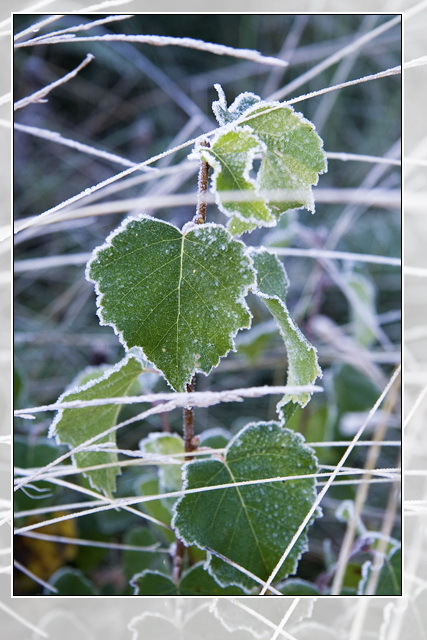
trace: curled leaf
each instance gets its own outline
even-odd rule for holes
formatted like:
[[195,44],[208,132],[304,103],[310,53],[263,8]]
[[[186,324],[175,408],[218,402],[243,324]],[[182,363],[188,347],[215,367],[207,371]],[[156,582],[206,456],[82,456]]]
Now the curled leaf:
[[[257,286],[254,292],[261,298],[277,322],[286,347],[288,358],[288,372],[287,385],[313,385],[317,377],[321,377],[322,373],[318,363],[316,349],[306,338],[291,317],[287,308],[285,300],[288,284],[287,276],[283,266],[277,257],[266,250],[262,249],[252,253],[257,274]],[[311,393],[305,393],[296,395],[286,394],[276,407],[280,416],[285,422],[293,412],[294,407],[288,403],[299,404],[302,408],[310,401]]]

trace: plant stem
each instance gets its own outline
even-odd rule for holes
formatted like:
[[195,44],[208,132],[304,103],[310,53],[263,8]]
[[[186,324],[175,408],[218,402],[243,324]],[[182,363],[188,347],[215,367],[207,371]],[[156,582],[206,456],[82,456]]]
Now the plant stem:
[[[189,406],[184,408],[183,413],[183,426],[184,438],[185,460],[190,462],[193,458],[192,454],[197,448],[198,443],[194,433],[194,408]],[[178,537],[177,539],[173,561],[173,568],[172,575],[174,582],[179,583],[183,567],[185,551],[185,545]],[[190,383],[186,385],[187,392],[193,392],[195,388],[195,377],[194,375]]]
[[[206,191],[207,193],[208,183],[209,165],[205,160],[201,160],[198,177],[198,202],[196,211],[196,215],[193,221],[197,224],[204,224],[206,221],[206,213],[207,205],[205,197]],[[209,141],[205,140],[201,142],[201,146],[210,147]]]
[[[188,461],[193,459],[192,452],[194,452],[197,448],[198,443],[197,442],[194,433],[194,411],[193,407],[185,407],[183,411],[184,443],[186,455],[184,460]],[[196,380],[194,375],[190,383],[191,384],[187,384],[187,392],[193,392],[195,388],[195,384]]]
[[[209,164],[205,161],[201,159],[198,178],[198,201],[194,223],[203,225],[206,221],[206,213],[207,205],[205,196],[208,186]],[[183,426],[185,457],[185,461],[191,461],[193,457],[192,453],[197,450],[198,444],[198,440],[195,436],[194,431],[194,408],[190,406],[183,409]],[[179,583],[184,563],[185,546],[181,539],[177,539],[173,563],[172,577],[175,583]],[[195,388],[196,379],[194,375],[191,382],[186,385],[187,392],[192,393]],[[205,140],[200,144],[206,147],[210,146],[209,141]]]

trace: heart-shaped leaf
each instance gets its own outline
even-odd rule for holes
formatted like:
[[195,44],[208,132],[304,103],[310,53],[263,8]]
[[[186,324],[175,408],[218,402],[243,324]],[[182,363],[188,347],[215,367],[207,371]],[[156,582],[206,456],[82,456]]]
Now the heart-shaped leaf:
[[182,232],[173,225],[148,217],[126,220],[94,254],[88,265],[87,276],[96,286],[101,324],[111,325],[127,348],[134,346],[142,348],[146,357],[161,371],[171,386],[178,391],[184,391],[196,370],[207,374],[234,345],[233,338],[239,330],[250,326],[251,315],[244,299],[254,280],[254,271],[244,245],[233,238],[222,226],[211,224],[186,226]]
[[[188,494],[177,500],[172,525],[178,536],[188,546],[193,544],[218,553],[236,563],[262,580],[267,579],[312,505],[316,495],[314,478],[303,478],[219,489]],[[266,423],[252,423],[239,432],[230,442],[223,457],[188,462],[184,467],[184,489],[192,489],[246,481],[312,474],[316,473],[317,463],[313,450],[304,445],[302,436],[274,422]],[[247,575],[219,558],[209,554],[209,571],[222,586],[237,585],[248,591],[257,586],[255,581]],[[277,575],[278,580],[295,571],[300,556],[307,546],[307,533],[306,528],[299,537]]]

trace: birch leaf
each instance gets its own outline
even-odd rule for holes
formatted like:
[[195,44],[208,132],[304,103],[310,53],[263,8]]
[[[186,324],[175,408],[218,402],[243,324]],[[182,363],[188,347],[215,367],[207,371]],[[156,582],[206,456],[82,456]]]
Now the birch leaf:
[[208,374],[234,346],[234,337],[240,329],[250,327],[251,315],[244,299],[254,280],[254,271],[245,246],[219,224],[186,225],[182,232],[175,226],[149,217],[126,220],[94,254],[87,267],[87,277],[96,285],[98,309],[101,324],[112,326],[127,349],[136,346],[142,349],[146,358],[162,372],[170,385],[177,391],[184,391],[196,370]]
[[[303,520],[316,497],[314,477],[227,488],[188,494],[177,500],[172,525],[178,536],[188,546],[194,544],[201,548],[218,552],[263,580],[267,579]],[[184,466],[184,489],[192,489],[245,481],[309,474],[315,474],[318,464],[313,451],[304,445],[302,436],[274,422],[249,424],[232,439],[227,447],[223,458],[218,457],[190,462]],[[256,586],[256,581],[218,557],[208,553],[209,573],[223,586],[236,585],[248,591]],[[307,549],[307,529],[301,534],[277,575],[277,581],[296,570],[300,554]]]
[[[316,349],[309,342],[292,319],[287,308],[285,301],[288,283],[287,275],[282,264],[277,257],[266,250],[262,249],[258,251],[253,251],[252,255],[257,273],[257,286],[254,292],[261,298],[277,322],[288,353],[288,372],[287,385],[310,385],[314,383],[317,377],[321,377],[322,373],[318,363]],[[288,403],[299,404],[302,408],[309,402],[311,394],[307,392],[303,394],[286,394],[276,407],[280,416],[285,421],[289,418],[295,407]]]
[[[263,102],[259,97],[247,92],[239,96],[228,108],[221,85],[215,85],[219,94],[219,100],[213,103],[213,109],[220,125],[230,124],[226,130],[221,130],[212,140],[210,148],[198,145],[192,157],[201,157],[213,167],[212,190],[215,194],[219,209],[230,217],[229,230],[236,235],[252,230],[258,226],[274,226],[282,214],[289,209],[305,208],[313,212],[314,206],[312,187],[317,184],[319,175],[327,170],[326,156],[323,150],[323,142],[316,132],[313,124],[290,106],[276,102]],[[242,194],[242,200],[227,201],[227,193],[233,191]],[[285,191],[280,197],[269,195],[264,192]],[[259,170],[254,167],[254,158],[260,159]],[[261,197],[248,200],[250,193]]]
[[[121,406],[116,404],[109,404],[79,408],[68,408],[59,411],[50,428],[49,436],[55,435],[58,443],[64,443],[74,448],[86,441],[115,425]],[[101,372],[94,372],[91,379],[83,385],[75,384],[59,398],[58,402],[67,402],[77,400],[84,401],[125,396],[143,370],[141,363],[133,357],[127,357],[113,367]],[[116,486],[116,477],[120,472],[119,467],[115,465],[100,469],[82,472],[89,480],[91,486],[101,491],[108,496],[112,496]],[[117,463],[117,454],[100,451],[82,451],[73,455],[73,460],[77,467],[82,468],[104,464]],[[94,444],[101,445],[106,443],[114,447],[116,442],[115,432],[98,439]]]

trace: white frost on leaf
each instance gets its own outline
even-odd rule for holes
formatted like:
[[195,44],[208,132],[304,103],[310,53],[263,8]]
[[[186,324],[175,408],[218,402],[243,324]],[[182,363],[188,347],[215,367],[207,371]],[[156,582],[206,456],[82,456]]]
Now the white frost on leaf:
[[[95,284],[100,325],[111,325],[126,350],[138,346],[144,358],[162,372],[170,386],[178,391],[183,390],[196,371],[208,374],[230,350],[235,350],[234,338],[240,329],[250,327],[252,317],[245,299],[255,279],[255,273],[245,245],[235,238],[220,224],[188,225],[182,233],[175,225],[147,216],[129,217],[109,236],[104,244],[95,250],[86,270],[86,278]],[[211,322],[215,312],[216,322]]]
[[[285,302],[285,297],[288,284],[288,278],[283,265],[276,255],[270,253],[264,248],[251,251],[257,271],[257,284],[253,292],[262,299],[273,316],[277,323],[285,344],[288,355],[288,374],[287,385],[309,385],[314,384],[315,380],[322,377],[322,372],[318,363],[317,350],[307,339],[291,317]],[[281,421],[286,422],[289,403],[299,404],[302,408],[307,405],[311,397],[311,393],[302,394],[286,394],[277,405],[277,411]]]

